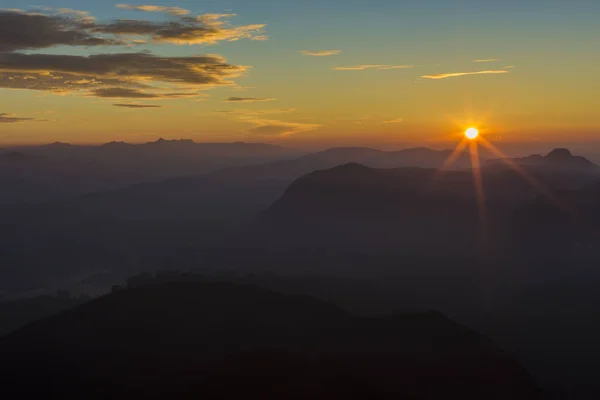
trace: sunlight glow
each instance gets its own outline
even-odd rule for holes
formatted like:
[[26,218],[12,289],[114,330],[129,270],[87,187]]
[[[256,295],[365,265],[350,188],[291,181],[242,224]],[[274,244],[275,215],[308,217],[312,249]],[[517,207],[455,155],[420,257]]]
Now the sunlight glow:
[[[479,153],[478,145],[476,141],[471,141],[470,146],[470,151],[472,171],[475,189],[475,193],[477,201],[477,205],[479,213],[480,229],[480,235],[481,243],[484,249],[487,247],[487,230],[486,213],[485,198]],[[478,136],[476,135],[471,140]]]
[[479,130],[473,127],[469,127],[465,132],[465,136],[469,139],[472,140],[478,137],[479,135]]

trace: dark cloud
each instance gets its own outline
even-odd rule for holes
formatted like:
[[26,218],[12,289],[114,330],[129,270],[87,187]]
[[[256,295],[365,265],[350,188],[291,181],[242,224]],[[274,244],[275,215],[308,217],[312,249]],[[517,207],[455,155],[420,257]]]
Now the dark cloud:
[[[240,26],[229,25],[226,20],[235,14],[206,14],[194,17],[186,16],[186,10],[175,7],[145,6],[135,6],[121,5],[134,9],[142,9],[167,12],[178,17],[176,21],[119,20],[104,24],[97,23],[87,12],[67,9],[54,9],[43,7],[38,8],[45,13],[16,10],[0,10],[0,52],[47,48],[60,45],[73,46],[103,46],[133,44],[148,40],[160,43],[182,44],[213,44],[223,41],[236,41],[242,39],[266,40],[264,33],[265,24],[255,24]],[[143,36],[126,42],[120,35]]]
[[273,98],[265,98],[245,97],[230,97],[223,101],[226,102],[261,102],[274,101],[277,99]]
[[151,93],[146,93],[142,91],[134,89],[122,88],[105,88],[93,90],[90,94],[96,97],[109,98],[156,98],[161,96]]
[[180,25],[175,22],[154,22],[142,20],[118,20],[109,24],[101,25],[97,25],[91,29],[94,31],[109,34],[113,34],[120,35],[124,34],[129,35],[152,35],[166,26],[173,24],[176,26]]
[[[225,59],[219,56],[161,57],[145,53],[122,53],[85,56],[11,53],[0,53],[0,88],[43,90],[58,92],[66,92],[78,90],[92,90],[102,93],[118,87],[124,89],[152,89],[151,82],[166,83],[187,89],[195,87],[233,84],[232,79],[244,73],[248,67],[228,64]],[[173,93],[164,93],[144,94],[136,97],[146,98],[157,97],[196,97],[198,93],[177,92]]]
[[107,88],[103,88],[95,89],[90,92],[90,95],[94,97],[109,98],[134,98],[157,99],[187,98],[192,98],[204,95],[194,92],[173,92],[151,91],[145,91],[137,89],[118,87],[109,87]]
[[33,121],[36,119],[32,118],[22,118],[18,117],[13,114],[5,113],[0,113],[0,123],[14,123],[28,121]]
[[87,56],[60,54],[37,54],[24,51],[48,48],[56,46],[85,46],[134,45],[150,42],[182,44],[212,44],[221,41],[232,41],[244,38],[262,40],[266,36],[255,37],[265,25],[230,26],[225,20],[235,14],[206,14],[198,16],[189,16],[189,11],[177,7],[120,5],[120,8],[136,10],[169,13],[174,17],[168,21],[122,20],[101,24],[85,11],[36,7],[36,13],[19,10],[0,10],[0,88],[36,90],[67,94],[77,92],[99,97],[145,98],[149,99],[170,98],[192,98],[202,96],[198,91],[201,87],[224,85],[235,85],[233,79],[242,75],[249,67],[230,64],[220,55],[202,55],[183,57],[163,57],[144,52],[133,53],[115,52]]
[[104,78],[100,81],[95,76],[87,75],[79,75],[54,72],[33,72],[35,73],[4,72],[0,71],[0,88],[11,89],[21,89],[47,91],[58,93],[67,93],[79,90],[86,90],[103,86],[109,86],[126,85],[131,87],[144,88],[149,86],[141,82],[126,82],[122,80]]
[[236,41],[242,39],[266,40],[266,36],[262,34],[266,25],[262,24],[256,24],[233,27],[226,26],[222,19],[231,15],[228,14],[210,14],[196,17],[183,17],[176,21],[160,21],[156,22],[144,20],[118,20],[111,23],[95,25],[91,32],[118,35],[129,35],[146,36],[153,41],[159,43],[168,43],[180,45],[189,44],[213,44],[223,41]]
[[113,106],[127,108],[138,108],[136,109],[143,108],[159,108],[163,106],[158,105],[138,104],[113,104]]
[[30,13],[15,11],[0,10],[0,52],[47,48],[60,45],[77,46],[101,46],[123,44],[120,40],[113,38],[107,38],[95,35],[88,31],[89,20],[80,18],[73,14],[66,14],[48,15],[37,13]]

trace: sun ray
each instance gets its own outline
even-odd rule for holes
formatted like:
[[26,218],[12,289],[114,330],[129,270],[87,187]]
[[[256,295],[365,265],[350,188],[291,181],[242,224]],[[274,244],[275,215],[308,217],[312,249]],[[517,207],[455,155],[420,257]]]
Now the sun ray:
[[454,150],[450,155],[445,161],[440,170],[444,170],[450,168],[459,157],[460,157],[467,146],[468,142],[466,138],[465,138],[456,146]]
[[436,172],[432,181],[435,182],[442,176],[445,171],[453,165],[456,160],[460,157],[467,146],[468,141],[465,137],[461,142],[459,142],[453,151],[446,159],[443,164]]
[[485,203],[485,195],[483,186],[483,182],[481,170],[481,166],[477,141],[473,140],[470,143],[470,151],[472,168],[477,204],[479,215],[481,242],[484,249],[487,247],[487,223]]
[[504,153],[491,143],[484,138],[482,136],[480,140],[483,145],[494,154],[499,157],[502,162],[503,162],[517,173],[537,190],[542,194],[549,197],[554,201],[558,201],[552,193],[532,176],[526,172],[523,168],[508,157]]

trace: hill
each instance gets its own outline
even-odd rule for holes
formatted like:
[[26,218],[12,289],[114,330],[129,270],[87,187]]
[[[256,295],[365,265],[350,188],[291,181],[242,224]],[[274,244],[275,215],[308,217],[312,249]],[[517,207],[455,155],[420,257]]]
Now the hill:
[[[488,339],[433,312],[402,315],[372,319],[355,318],[331,305],[303,296],[283,295],[250,286],[196,282],[154,284],[118,291],[73,309],[31,324],[1,339],[2,373],[6,383],[3,393],[10,393],[9,387],[19,391],[59,395],[76,395],[97,396],[134,394],[141,395],[200,395],[233,398],[241,395],[268,398],[374,398],[383,399],[414,396],[425,399],[456,397],[463,398],[530,399],[539,398],[539,393],[526,372]],[[33,380],[36,385],[25,385]]]

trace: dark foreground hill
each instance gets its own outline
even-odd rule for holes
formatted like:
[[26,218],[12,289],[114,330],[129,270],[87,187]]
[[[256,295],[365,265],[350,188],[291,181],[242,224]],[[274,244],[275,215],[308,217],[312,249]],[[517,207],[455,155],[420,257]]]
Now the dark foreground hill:
[[232,398],[247,397],[280,399],[290,398],[363,399],[412,398],[539,399],[539,393],[526,372],[488,339],[433,312],[369,319],[354,318],[333,306],[305,296],[283,295],[249,286],[215,283],[166,283],[121,290],[60,314],[31,324],[0,340],[0,355],[2,359],[3,392],[30,392],[75,395],[89,397],[162,395],[171,397],[203,395],[213,398]]

